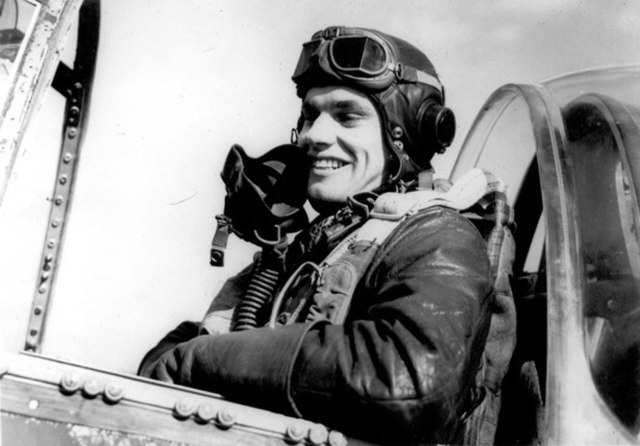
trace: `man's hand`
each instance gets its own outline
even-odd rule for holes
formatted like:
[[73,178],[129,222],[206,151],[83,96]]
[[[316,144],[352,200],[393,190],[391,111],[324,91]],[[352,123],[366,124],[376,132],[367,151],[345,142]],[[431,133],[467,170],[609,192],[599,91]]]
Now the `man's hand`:
[[179,384],[180,380],[179,373],[182,363],[181,355],[184,349],[180,348],[185,344],[180,344],[161,355],[155,362],[152,367],[145,371],[144,376],[157,380],[169,383]]
[[[172,380],[168,380],[166,376],[158,377],[152,376],[155,367],[161,359],[169,365],[169,357],[166,358],[177,346],[194,338],[198,335],[200,326],[196,323],[187,321],[182,323],[170,332],[151,350],[146,354],[141,363],[138,371],[138,375],[150,378],[157,379],[168,382],[173,382]],[[178,370],[175,366],[172,370]]]
[[147,370],[145,376],[165,382],[200,388],[205,390],[211,378],[218,363],[215,357],[214,339],[216,335],[200,335],[188,341],[179,344],[162,354]]

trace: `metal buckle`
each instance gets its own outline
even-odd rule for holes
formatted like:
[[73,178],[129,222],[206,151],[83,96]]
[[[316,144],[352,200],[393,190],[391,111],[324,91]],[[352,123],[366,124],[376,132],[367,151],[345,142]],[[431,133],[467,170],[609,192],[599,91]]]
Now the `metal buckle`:
[[330,28],[326,28],[322,34],[322,37],[326,39],[332,39],[340,36],[341,34],[342,27],[328,27]]
[[399,80],[403,80],[404,69],[402,63],[398,62],[395,67],[392,68],[392,70],[395,74],[396,78]]

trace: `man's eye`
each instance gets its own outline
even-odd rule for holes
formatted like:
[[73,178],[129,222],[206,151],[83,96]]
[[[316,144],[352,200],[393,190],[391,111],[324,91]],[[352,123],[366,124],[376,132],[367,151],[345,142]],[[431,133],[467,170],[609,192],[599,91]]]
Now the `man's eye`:
[[361,119],[361,115],[357,113],[351,112],[345,112],[343,113],[339,113],[337,117],[338,119],[341,123],[350,124],[354,124]]

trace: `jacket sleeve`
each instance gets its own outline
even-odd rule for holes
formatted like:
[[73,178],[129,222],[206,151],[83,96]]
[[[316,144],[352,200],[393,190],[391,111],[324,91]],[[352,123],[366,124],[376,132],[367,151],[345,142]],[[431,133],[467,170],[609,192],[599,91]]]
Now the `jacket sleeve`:
[[[143,358],[138,368],[138,375],[150,377],[154,368],[161,357],[183,343],[203,334],[215,334],[229,332],[235,307],[240,301],[249,281],[251,271],[254,266],[253,262],[237,274],[226,280],[212,301],[202,321],[198,323],[191,321],[185,321],[181,323],[158,342]],[[254,262],[258,258],[254,255]]]
[[349,319],[343,326],[325,323],[297,324],[274,329],[264,328],[215,336],[202,336],[174,348],[172,363],[180,365],[172,373],[174,382],[213,391],[244,403],[300,416],[324,423],[351,435],[380,442],[423,441],[432,443],[449,441],[467,404],[478,367],[489,321],[488,303],[492,294],[489,263],[482,238],[471,224],[452,210],[435,209],[411,218],[397,229],[385,243],[356,291]]
[[143,376],[148,377],[160,358],[166,353],[172,350],[177,346],[196,337],[199,331],[199,324],[191,321],[184,321],[162,338],[159,343],[148,352],[143,358],[138,368],[137,374]]

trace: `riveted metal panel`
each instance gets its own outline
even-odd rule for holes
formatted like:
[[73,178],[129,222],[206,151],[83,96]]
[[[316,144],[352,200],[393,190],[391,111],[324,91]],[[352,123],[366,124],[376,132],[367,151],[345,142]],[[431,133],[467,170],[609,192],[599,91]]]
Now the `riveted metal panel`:
[[75,61],[73,70],[61,63],[58,68],[52,85],[66,97],[66,108],[59,162],[53,191],[49,216],[33,302],[25,342],[25,349],[29,351],[40,351],[47,319],[58,262],[61,252],[67,219],[70,211],[73,191],[88,110],[97,54],[100,17],[99,0],[85,0],[79,12],[78,37]]
[[187,443],[178,443],[142,435],[139,435],[51,420],[46,420],[36,417],[19,415],[2,411],[0,418],[2,429],[0,437],[0,443],[7,445],[42,445],[95,446],[108,445],[147,446],[151,445],[160,446],[178,446],[187,445]]
[[[34,355],[0,353],[0,409],[2,413],[2,438],[23,438],[34,441],[20,444],[37,444],[41,435],[51,434],[51,438],[60,439],[60,444],[117,444],[108,441],[123,439],[135,441],[146,441],[150,438],[158,444],[230,445],[263,445],[267,446],[301,444],[345,446],[348,440],[337,431],[331,431],[319,424],[233,403],[213,394],[126,375],[111,373]],[[35,433],[22,437],[20,432],[35,425]],[[93,439],[98,443],[76,443]]]

